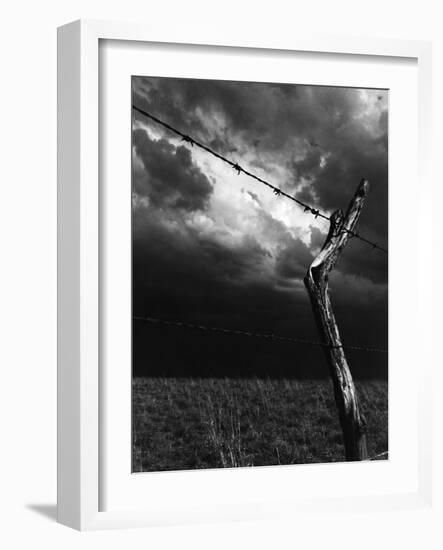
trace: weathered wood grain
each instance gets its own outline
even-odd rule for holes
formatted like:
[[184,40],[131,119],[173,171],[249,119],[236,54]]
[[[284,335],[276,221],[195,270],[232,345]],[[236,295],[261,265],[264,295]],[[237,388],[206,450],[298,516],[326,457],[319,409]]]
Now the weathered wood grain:
[[343,434],[346,459],[350,461],[355,460],[364,460],[368,458],[365,432],[366,422],[360,410],[358,398],[349,366],[343,348],[339,331],[330,300],[328,284],[328,276],[355,229],[369,189],[369,180],[363,179],[360,183],[345,215],[339,210],[332,215],[330,222],[330,229],[322,249],[309,267],[304,280],[311,302],[321,338],[327,344],[324,348],[333,384],[336,402]]

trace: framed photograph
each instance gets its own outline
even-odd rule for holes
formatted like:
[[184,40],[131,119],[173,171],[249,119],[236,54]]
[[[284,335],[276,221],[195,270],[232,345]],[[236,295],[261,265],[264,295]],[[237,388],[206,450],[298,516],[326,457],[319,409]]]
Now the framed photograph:
[[430,381],[430,314],[425,268],[433,253],[421,237],[430,228],[425,205],[432,193],[429,171],[431,50],[429,43],[325,37],[231,38],[167,34],[135,24],[80,21],[58,29],[58,281],[58,521],[80,530],[258,518],[282,518],[313,511],[365,511],[429,506],[431,498]]

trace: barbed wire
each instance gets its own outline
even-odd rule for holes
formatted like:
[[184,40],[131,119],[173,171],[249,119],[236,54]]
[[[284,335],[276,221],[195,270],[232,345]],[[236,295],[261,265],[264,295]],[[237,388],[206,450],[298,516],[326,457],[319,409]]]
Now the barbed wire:
[[[265,180],[243,168],[237,163],[221,155],[205,145],[197,141],[174,127],[135,105],[131,105],[134,110],[181,137],[183,142],[188,143],[191,147],[195,146],[207,152],[230,166],[236,171],[239,176],[242,173],[251,178],[261,183],[271,189],[276,196],[282,196],[296,203],[303,208],[304,212],[312,215],[316,218],[321,218],[331,222],[331,217],[317,209],[289,194]],[[388,250],[380,246],[376,243],[365,238],[355,231],[343,228],[342,231],[349,233],[352,237],[362,241],[369,245],[374,249],[377,249],[387,254]]]
[[378,348],[359,346],[350,346],[346,345],[336,346],[322,342],[304,339],[288,337],[269,333],[256,333],[256,332],[210,326],[199,324],[173,320],[168,320],[152,317],[133,316],[134,321],[184,328],[216,333],[227,334],[257,338],[278,342],[283,342],[295,344],[314,346],[326,348],[341,348],[345,350],[358,351],[376,353],[383,353],[387,354],[388,350]]

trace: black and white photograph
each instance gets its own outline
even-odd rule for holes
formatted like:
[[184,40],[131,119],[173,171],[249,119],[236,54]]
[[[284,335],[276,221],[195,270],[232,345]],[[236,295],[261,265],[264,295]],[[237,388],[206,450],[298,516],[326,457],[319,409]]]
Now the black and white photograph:
[[132,472],[144,472],[388,460],[388,90],[292,84],[133,76],[131,80],[132,126]]
[[9,550],[81,550],[145,548],[159,550],[327,550],[443,549],[443,417],[441,349],[443,326],[443,190],[440,159],[443,143],[443,48],[441,2],[398,3],[379,0],[361,6],[350,0],[258,3],[252,0],[139,2],[21,0],[4,4],[2,39],[2,235],[1,306],[2,322],[2,523],[0,547]]

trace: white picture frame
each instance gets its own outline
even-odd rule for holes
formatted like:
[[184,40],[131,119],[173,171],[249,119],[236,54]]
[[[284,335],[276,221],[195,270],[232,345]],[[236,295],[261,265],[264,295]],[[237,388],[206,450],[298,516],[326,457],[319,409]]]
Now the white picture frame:
[[[286,52],[330,53],[334,55],[388,57],[394,61],[409,58],[418,64],[418,177],[420,194],[428,198],[432,193],[429,162],[430,138],[431,45],[426,42],[396,41],[307,35],[267,37],[253,35],[224,38],[222,29],[219,36],[187,35],[186,30],[168,33],[149,26],[116,22],[78,21],[59,28],[58,34],[58,350],[58,522],[77,529],[84,530],[252,518],[289,517],[295,513],[324,511],[330,508],[343,511],[359,508],[365,511],[429,506],[432,498],[431,405],[430,392],[431,360],[427,349],[422,354],[422,364],[415,381],[418,401],[417,474],[413,490],[392,492],[382,495],[315,496],[292,499],[282,494],[281,500],[265,495],[242,509],[235,506],[236,496],[220,505],[206,503],[186,509],[185,501],[176,507],[130,506],[125,503],[110,510],[102,510],[100,492],[103,445],[101,430],[103,409],[100,405],[101,388],[100,329],[100,234],[99,213],[102,207],[99,180],[100,129],[99,124],[99,45],[101,40],[173,44],[196,45],[205,50],[210,46],[228,47],[234,56],[237,50],[248,48]],[[430,301],[425,299],[429,290],[424,284],[417,297],[421,324],[431,323]],[[425,211],[425,202],[419,200],[415,214],[419,218],[418,231],[428,231],[430,222]],[[430,246],[416,247],[417,265],[430,267],[432,252]],[[416,346],[424,342],[430,332],[422,328]],[[425,281],[425,268],[418,268],[417,281]],[[236,471],[235,476],[246,474]]]

